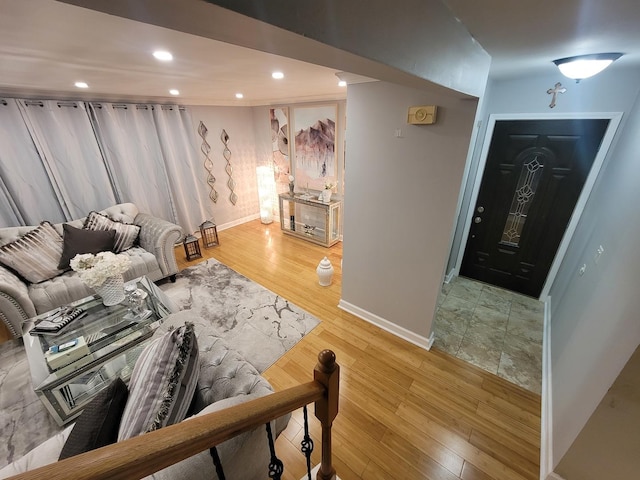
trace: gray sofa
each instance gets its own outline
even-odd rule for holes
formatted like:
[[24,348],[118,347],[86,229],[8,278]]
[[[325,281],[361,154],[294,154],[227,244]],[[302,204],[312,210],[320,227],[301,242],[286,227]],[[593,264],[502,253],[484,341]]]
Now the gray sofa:
[[[27,319],[95,293],[86,286],[74,271],[68,271],[61,275],[40,283],[28,284],[11,271],[0,264],[0,318],[14,338],[22,335],[21,324]],[[100,212],[115,221],[133,224],[140,226],[139,245],[125,251],[132,261],[132,266],[124,275],[125,282],[144,275],[154,282],[179,273],[174,251],[175,243],[182,238],[183,232],[180,226],[138,211],[137,206],[129,202],[110,207]],[[37,226],[0,228],[0,246],[14,241]],[[85,218],[65,222],[77,228],[82,228]],[[62,224],[55,224],[55,228],[61,236],[63,232]]]
[[[209,332],[210,324],[187,310],[170,315],[158,329],[154,336],[161,335],[172,327],[178,327],[187,322],[193,322],[197,340],[200,358],[200,369],[196,394],[196,411],[201,408],[197,416],[224,409],[274,392],[271,386],[238,352],[229,349],[224,340]],[[218,452],[227,479],[261,480],[267,477],[270,454],[264,424],[256,429],[233,438],[218,446]],[[71,431],[73,424],[44,442],[15,462],[0,469],[0,480],[57,461],[64,444]],[[217,478],[215,468],[208,450],[146,477],[153,480],[173,480],[178,479],[201,480]],[[285,415],[272,422],[271,427],[276,436],[286,428],[291,415]]]

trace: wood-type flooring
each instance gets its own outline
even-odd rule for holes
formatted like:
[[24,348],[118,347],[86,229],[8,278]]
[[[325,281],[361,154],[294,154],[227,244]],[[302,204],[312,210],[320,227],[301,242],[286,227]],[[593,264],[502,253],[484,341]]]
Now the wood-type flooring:
[[[342,243],[326,248],[282,234],[277,222],[265,226],[256,220],[219,232],[220,246],[202,250],[204,259],[213,257],[318,317],[322,322],[263,374],[277,391],[311,380],[318,352],[326,348],[335,351],[341,369],[339,414],[333,425],[333,463],[341,479],[522,480],[539,478],[540,396],[438,350],[426,351],[337,308],[340,299]],[[303,434],[302,410],[295,411],[288,427],[276,442],[277,453],[285,464],[284,480],[300,480],[306,473],[306,464],[299,447]],[[332,286],[319,287],[315,268],[325,255],[335,268]],[[313,465],[319,463],[320,427],[310,406],[310,431],[317,447],[312,457]],[[177,247],[176,253],[181,269],[200,261],[186,262],[183,247]]]

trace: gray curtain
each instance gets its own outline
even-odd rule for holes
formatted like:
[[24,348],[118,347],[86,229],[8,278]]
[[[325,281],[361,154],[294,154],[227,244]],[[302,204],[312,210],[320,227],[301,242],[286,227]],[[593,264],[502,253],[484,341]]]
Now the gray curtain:
[[194,132],[188,112],[175,106],[47,101],[0,99],[0,226],[34,225],[45,219],[57,223],[82,217],[92,210],[100,210],[117,203],[132,202],[142,211],[181,225],[188,232],[196,231],[200,223],[212,216],[205,176],[201,171]]
[[2,207],[0,211],[0,226],[34,225],[46,219],[55,223],[65,220],[64,213],[60,207],[54,190],[44,166],[21,114],[16,99],[0,100],[0,181],[2,185],[0,189],[0,199]]
[[174,207],[160,144],[154,121],[152,107],[145,105],[101,103],[90,103],[89,107],[96,126],[97,135],[120,202],[133,202],[138,206],[139,210],[170,221],[178,223]]

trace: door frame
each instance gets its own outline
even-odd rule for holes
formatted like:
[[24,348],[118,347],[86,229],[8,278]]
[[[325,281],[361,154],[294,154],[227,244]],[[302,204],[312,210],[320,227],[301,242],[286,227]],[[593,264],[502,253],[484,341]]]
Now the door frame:
[[586,119],[609,119],[610,121],[602,140],[601,146],[593,163],[566,229],[558,248],[541,292],[539,299],[544,302],[548,296],[549,292],[577,226],[593,187],[602,167],[622,118],[624,112],[597,112],[595,113],[560,113],[556,114],[548,113],[518,114],[490,114],[488,120],[470,200],[465,214],[461,210],[460,215],[466,216],[462,236],[457,255],[454,271],[455,276],[459,275],[463,258],[467,243],[473,215],[486,165],[489,150],[496,122],[506,120],[563,120]]

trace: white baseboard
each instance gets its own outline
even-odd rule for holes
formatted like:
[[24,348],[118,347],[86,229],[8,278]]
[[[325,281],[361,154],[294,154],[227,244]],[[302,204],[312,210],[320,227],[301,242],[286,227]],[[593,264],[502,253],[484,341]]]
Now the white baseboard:
[[[551,297],[547,295],[544,306],[543,343],[541,405],[541,434],[540,457],[540,480],[553,480],[553,454],[553,439],[552,435],[553,431],[552,412],[552,385],[550,329],[551,327]],[[556,476],[556,480],[563,480]]]
[[228,222],[223,224],[217,225],[217,230],[219,231],[234,227],[248,222],[260,218],[260,214],[258,213]]
[[564,478],[553,472],[551,472],[544,480],[565,480]]
[[424,349],[429,350],[433,344],[434,338],[433,331],[428,338],[420,335],[405,328],[395,324],[374,314],[352,304],[341,299],[339,302],[338,307],[345,311],[354,315],[380,328]]
[[445,277],[444,281],[447,285],[448,284],[455,278],[456,274],[456,273],[455,269],[452,269]]
[[[317,475],[318,469],[319,471],[320,463],[313,468],[311,472],[311,476],[312,480],[315,480]],[[305,474],[301,479],[302,480],[308,480],[308,475]],[[340,478],[341,477],[337,476],[333,478],[336,480],[340,480]]]

